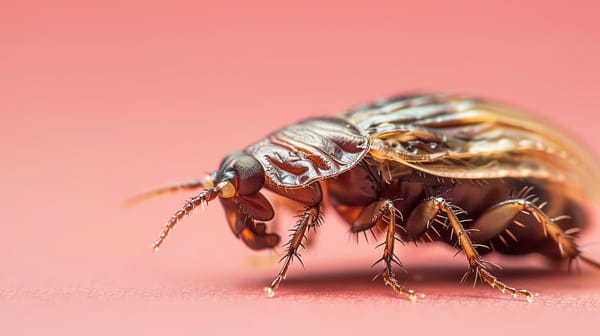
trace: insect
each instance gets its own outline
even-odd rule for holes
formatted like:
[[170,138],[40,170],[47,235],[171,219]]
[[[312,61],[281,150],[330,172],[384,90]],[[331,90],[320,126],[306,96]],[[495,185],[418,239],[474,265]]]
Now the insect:
[[576,241],[579,234],[588,224],[587,208],[600,198],[599,173],[594,161],[586,151],[556,129],[502,104],[466,97],[442,94],[419,94],[384,99],[344,112],[336,117],[308,119],[278,130],[244,149],[227,155],[217,170],[205,178],[178,183],[153,190],[132,199],[133,203],[170,192],[203,188],[168,220],[153,248],[158,249],[177,223],[197,207],[218,199],[223,207],[230,230],[250,248],[256,250],[274,248],[280,244],[280,235],[270,231],[268,222],[276,216],[272,205],[261,191],[268,190],[296,204],[300,214],[286,245],[281,269],[271,284],[265,287],[266,294],[272,297],[285,278],[292,259],[297,258],[308,230],[321,225],[324,197],[349,225],[351,232],[377,231],[383,235],[380,278],[396,293],[414,301],[424,295],[401,285],[392,268],[403,266],[395,253],[398,242],[446,242],[464,254],[468,267],[462,281],[471,275],[501,292],[530,301],[538,294],[503,283],[492,272],[495,264],[481,258],[491,252],[514,255],[538,253],[557,261],[581,261],[600,269],[600,263],[584,256]]

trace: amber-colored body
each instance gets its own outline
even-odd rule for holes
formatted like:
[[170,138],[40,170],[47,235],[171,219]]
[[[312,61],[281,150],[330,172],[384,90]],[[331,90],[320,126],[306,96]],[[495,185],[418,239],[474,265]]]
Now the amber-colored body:
[[[429,200],[436,197],[442,198],[459,208],[457,217],[461,219],[464,230],[471,230],[470,237],[473,243],[486,247],[479,249],[481,253],[495,251],[505,254],[524,254],[536,252],[554,259],[562,258],[558,245],[546,236],[544,229],[533,216],[519,212],[512,216],[507,216],[502,220],[478,220],[499,205],[511,200],[528,200],[533,204],[539,205],[546,201],[545,209],[548,216],[554,218],[562,216],[556,223],[564,231],[584,228],[587,223],[585,212],[578,203],[572,201],[559,194],[552,194],[543,188],[525,180],[501,179],[483,181],[442,179],[413,170],[408,170],[405,175],[397,176],[389,183],[382,180],[367,163],[359,166],[335,179],[327,180],[328,196],[332,205],[350,225],[351,231],[356,233],[374,229],[376,233],[385,231],[385,222],[371,223],[365,216],[364,211],[369,205],[384,199],[393,200],[398,226],[394,233],[404,241],[428,242],[439,241],[454,245],[456,241],[446,223],[447,219],[444,214],[430,221],[423,220],[429,215],[426,205]],[[348,189],[351,184],[354,188]]]
[[597,166],[585,150],[555,129],[502,105],[479,100],[436,94],[395,97],[349,111],[334,118],[313,118],[281,129],[241,151],[229,154],[214,173],[202,180],[193,180],[152,191],[134,200],[182,189],[205,188],[170,219],[153,247],[158,248],[177,222],[199,205],[219,197],[232,232],[253,249],[275,248],[280,242],[279,234],[267,231],[268,223],[276,215],[270,203],[260,192],[265,188],[297,204],[302,212],[287,244],[282,268],[272,284],[264,289],[271,296],[286,276],[291,259],[297,257],[307,230],[320,223],[323,198],[327,196],[334,209],[349,223],[351,232],[358,233],[374,230],[385,234],[382,257],[384,282],[397,293],[414,300],[423,295],[400,286],[392,269],[393,263],[401,264],[395,253],[395,241],[442,241],[458,248],[466,257],[469,267],[465,277],[472,273],[486,283],[506,293],[532,301],[536,293],[508,286],[490,272],[494,265],[481,259],[481,255],[494,251],[507,254],[539,253],[556,260],[581,260],[600,269],[600,264],[582,255],[576,244],[577,234],[587,226],[586,209],[600,194]]

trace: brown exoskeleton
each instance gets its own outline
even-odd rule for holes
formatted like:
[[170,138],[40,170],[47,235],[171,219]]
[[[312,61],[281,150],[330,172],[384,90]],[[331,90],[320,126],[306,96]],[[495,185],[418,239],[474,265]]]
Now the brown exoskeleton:
[[576,237],[587,224],[586,208],[599,196],[598,169],[588,153],[555,129],[502,105],[481,100],[438,94],[425,94],[392,98],[352,110],[332,118],[314,118],[280,129],[242,151],[229,154],[216,171],[206,178],[172,185],[141,195],[136,201],[167,192],[184,189],[203,188],[201,192],[186,203],[167,223],[154,245],[156,250],[177,223],[199,205],[219,197],[232,232],[251,248],[257,250],[277,247],[280,241],[279,234],[267,232],[267,224],[275,215],[272,205],[260,192],[263,188],[296,202],[301,209],[301,215],[286,246],[282,269],[265,291],[271,297],[286,275],[291,261],[297,254],[308,229],[321,221],[323,189],[334,208],[349,224],[353,233],[376,229],[386,234],[381,260],[384,266],[382,278],[395,292],[414,301],[422,295],[399,284],[392,269],[393,263],[401,264],[394,251],[396,241],[442,241],[456,247],[465,254],[469,269],[465,277],[472,273],[486,283],[503,292],[532,301],[536,293],[505,284],[491,273],[491,264],[481,259],[481,254],[493,251],[508,254],[538,253],[555,260],[581,260],[597,268],[600,264],[584,256],[576,243]]

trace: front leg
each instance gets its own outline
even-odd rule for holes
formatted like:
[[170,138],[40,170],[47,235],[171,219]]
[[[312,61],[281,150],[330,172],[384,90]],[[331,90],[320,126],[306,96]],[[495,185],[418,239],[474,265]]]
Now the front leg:
[[320,219],[320,212],[319,205],[315,205],[306,208],[292,232],[290,240],[287,244],[287,251],[285,256],[281,260],[283,261],[283,265],[279,273],[270,285],[264,288],[265,294],[270,297],[274,296],[277,289],[286,276],[289,268],[290,263],[294,257],[297,257],[300,262],[302,262],[298,253],[299,248],[303,246],[303,242],[306,238],[306,232],[308,228],[317,224]]
[[299,189],[288,189],[282,188],[272,185],[268,186],[270,190],[286,198],[305,205],[305,207],[296,226],[291,231],[290,240],[286,245],[287,249],[286,253],[282,259],[283,265],[280,271],[270,285],[264,288],[265,294],[270,297],[274,296],[277,289],[286,276],[291,262],[295,256],[302,263],[298,251],[300,247],[304,247],[303,241],[306,239],[307,228],[314,227],[321,221],[321,212],[320,210],[322,198],[322,191],[319,183],[314,183],[305,188]]

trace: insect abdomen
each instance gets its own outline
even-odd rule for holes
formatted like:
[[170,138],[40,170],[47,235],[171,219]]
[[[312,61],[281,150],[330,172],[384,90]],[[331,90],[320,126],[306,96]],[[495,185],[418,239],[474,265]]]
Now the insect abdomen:
[[[371,166],[364,163],[335,179],[327,181],[329,197],[333,206],[350,225],[353,232],[359,232],[372,229],[384,230],[387,220],[384,216],[378,223],[369,223],[368,218],[376,205],[383,200],[393,200],[394,206],[397,210],[396,221],[399,225],[397,233],[403,240],[425,242],[442,241],[452,245],[456,245],[456,233],[452,232],[445,216],[434,212],[435,202],[427,202],[434,198],[442,198],[454,208],[458,218],[469,233],[475,243],[487,246],[487,249],[481,247],[480,252],[495,251],[506,254],[522,254],[538,252],[552,258],[561,258],[560,248],[549,238],[538,218],[527,211],[518,209],[524,204],[542,209],[552,218],[561,218],[557,222],[561,229],[566,231],[576,228],[584,228],[586,221],[585,213],[580,205],[557,192],[548,190],[534,181],[527,181],[515,179],[465,180],[445,179],[415,171],[411,173],[397,177],[390,181],[383,181],[380,174]],[[353,186],[352,190],[348,190],[349,185]]]

